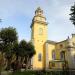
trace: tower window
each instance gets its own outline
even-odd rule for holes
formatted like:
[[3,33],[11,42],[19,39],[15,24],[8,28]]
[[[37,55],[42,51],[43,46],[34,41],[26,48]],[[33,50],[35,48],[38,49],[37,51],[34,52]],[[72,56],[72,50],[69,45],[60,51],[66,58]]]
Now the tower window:
[[41,61],[42,60],[42,56],[40,52],[38,55],[38,61]]
[[55,51],[52,51],[52,59],[55,60]]
[[61,60],[65,60],[65,51],[61,51],[63,52],[60,52],[60,58]]

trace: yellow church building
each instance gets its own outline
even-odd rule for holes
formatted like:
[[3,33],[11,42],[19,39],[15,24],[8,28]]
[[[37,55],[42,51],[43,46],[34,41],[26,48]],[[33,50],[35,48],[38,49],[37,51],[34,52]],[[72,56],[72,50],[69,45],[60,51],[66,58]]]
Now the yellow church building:
[[75,33],[74,35],[73,33],[71,38],[68,37],[66,40],[58,42],[53,41],[49,40],[47,40],[48,34],[47,32],[48,28],[48,24],[46,20],[46,18],[43,14],[43,10],[39,7],[38,7],[35,12],[35,16],[33,18],[32,23],[30,27],[31,27],[31,40],[34,45],[36,52],[36,53],[33,57],[31,61],[32,68],[35,69],[60,69],[64,68],[75,69]]

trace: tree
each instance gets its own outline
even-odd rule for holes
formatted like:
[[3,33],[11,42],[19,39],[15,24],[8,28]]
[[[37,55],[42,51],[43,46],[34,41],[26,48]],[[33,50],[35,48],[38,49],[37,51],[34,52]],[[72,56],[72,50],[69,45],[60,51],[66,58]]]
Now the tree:
[[13,72],[17,70],[18,70],[18,65],[19,53],[19,46],[18,41],[16,41],[13,46],[13,54],[15,57],[11,60],[13,60],[11,64],[11,68],[13,69]]
[[[28,42],[28,44],[25,40],[21,40],[21,42],[19,44],[19,55],[21,58],[21,66],[25,60],[26,68],[28,68],[30,64],[29,63],[32,57],[35,53],[35,51],[34,47],[31,42]],[[24,61],[23,62],[23,60],[24,60]]]
[[31,59],[36,52],[35,51],[34,45],[30,42],[28,42],[27,45],[27,55],[26,56],[27,60],[26,64],[26,68],[30,67],[31,65],[30,66]]
[[[28,43],[25,40],[21,40],[20,43],[18,43],[18,37],[17,37],[17,32],[16,32],[16,29],[12,27],[8,27],[8,28],[2,28],[0,32],[0,37],[2,39],[3,43],[2,44],[0,44],[0,49],[2,52],[5,53],[5,57],[7,60],[8,63],[7,63],[7,69],[10,69],[11,62],[14,53],[16,55],[16,62],[17,62],[17,65],[19,65],[22,66],[23,63],[25,59],[25,63],[27,65],[27,68],[28,68],[28,64],[29,64],[29,62],[34,54],[35,54],[35,50],[34,47],[31,42],[29,42]],[[22,68],[18,66],[19,68]],[[17,67],[17,66],[16,66]],[[18,68],[17,69],[18,69]]]
[[33,44],[30,42],[28,42],[27,45],[27,55],[29,55],[29,58],[33,58],[31,57],[35,54],[35,50]]
[[13,52],[16,56],[16,61],[18,61],[19,51],[19,44],[17,40],[14,44],[13,48]]
[[26,56],[27,52],[26,53],[27,47],[27,42],[25,40],[21,40],[19,44],[19,49],[18,53],[20,57],[20,58],[19,62],[20,60],[19,65],[21,66],[20,69],[22,67],[23,61]]
[[0,52],[4,53],[3,52],[4,48],[4,44],[1,38],[0,39]]
[[71,5],[71,9],[69,10],[71,10],[71,14],[69,15],[71,15],[70,19],[75,26],[75,3],[72,7]]
[[3,54],[4,48],[4,44],[1,38],[0,39],[0,75],[1,75],[1,71],[3,67],[4,62],[2,61],[4,61]]
[[16,29],[12,27],[7,27],[9,28],[2,28],[0,32],[0,37],[4,42],[6,44],[10,43],[13,44],[17,39],[17,34]]
[[8,69],[10,69],[10,65],[13,52],[12,53],[14,43],[16,42],[18,38],[17,35],[16,29],[12,27],[7,27],[9,28],[2,28],[0,32],[0,38],[3,40],[4,46],[3,52],[5,53],[5,56],[8,61]]
[[22,58],[23,57],[26,55],[27,46],[27,42],[25,40],[21,40],[19,44],[19,54]]
[[16,70],[20,70],[22,66],[23,62],[24,59],[27,53],[26,54],[27,46],[27,42],[25,40],[21,40],[20,43],[16,42],[15,43],[13,48],[13,52],[16,56],[16,62],[15,60],[16,64],[15,62],[16,68]]

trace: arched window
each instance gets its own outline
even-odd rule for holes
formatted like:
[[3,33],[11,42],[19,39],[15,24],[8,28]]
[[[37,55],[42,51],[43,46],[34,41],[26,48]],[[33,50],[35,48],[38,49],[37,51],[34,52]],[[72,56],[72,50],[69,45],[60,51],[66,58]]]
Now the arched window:
[[53,49],[52,54],[52,59],[55,60],[56,56],[55,55],[55,51]]
[[38,61],[41,61],[42,59],[42,54],[40,52],[38,55]]
[[65,60],[65,51],[61,51],[60,54],[60,58],[61,60]]

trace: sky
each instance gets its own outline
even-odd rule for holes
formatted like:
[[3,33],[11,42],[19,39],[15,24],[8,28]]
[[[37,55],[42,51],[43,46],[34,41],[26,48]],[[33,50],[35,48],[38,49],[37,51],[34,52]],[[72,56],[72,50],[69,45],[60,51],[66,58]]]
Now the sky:
[[59,41],[61,41],[67,39],[68,35],[69,36],[71,37],[72,36],[70,35],[75,33],[75,28],[71,21],[69,20],[70,16],[69,14],[71,13],[70,10],[71,6],[74,5],[75,0],[0,0],[0,17],[2,20],[2,22],[0,22],[0,29],[3,28],[11,26],[15,28],[16,28],[18,34],[19,40],[19,41],[23,39],[27,40],[28,42],[31,38],[31,31],[30,26],[33,18],[35,14],[35,10],[39,7],[41,7],[41,8],[44,12],[44,14],[47,20],[48,24],[48,40]]

